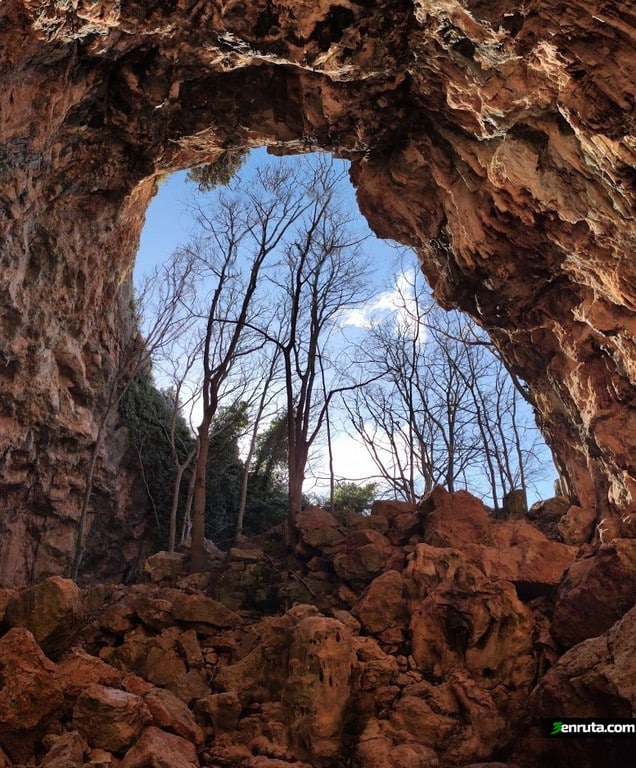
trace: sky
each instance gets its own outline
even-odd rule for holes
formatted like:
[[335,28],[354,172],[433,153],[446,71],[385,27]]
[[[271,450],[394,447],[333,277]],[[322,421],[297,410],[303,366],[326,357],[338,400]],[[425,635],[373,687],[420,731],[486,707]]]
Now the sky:
[[[197,196],[196,185],[186,181],[186,172],[178,172],[167,177],[159,185],[158,192],[151,202],[147,212],[134,272],[135,283],[139,284],[147,272],[167,259],[177,247],[186,243],[194,229],[192,216],[188,213],[189,205]],[[410,264],[410,252],[398,251],[393,243],[376,238],[369,230],[365,219],[359,214],[359,226],[369,235],[365,248],[373,269],[371,297],[365,304],[344,314],[342,320],[343,331],[354,336],[380,316],[393,316],[396,323],[404,322],[405,315],[396,302],[396,290],[401,287],[403,292],[418,265],[414,253]],[[332,442],[336,476],[365,482],[377,474],[377,470],[363,445],[340,431]],[[311,461],[305,491],[323,496],[328,489],[326,456],[319,451]],[[248,180],[256,165],[268,159],[267,151],[263,148],[251,152],[242,171],[242,177]],[[556,474],[548,472],[546,480],[529,501],[552,496],[551,486]],[[353,189],[349,184],[344,197],[354,212],[358,210]],[[284,158],[283,162],[293,162],[293,158]]]

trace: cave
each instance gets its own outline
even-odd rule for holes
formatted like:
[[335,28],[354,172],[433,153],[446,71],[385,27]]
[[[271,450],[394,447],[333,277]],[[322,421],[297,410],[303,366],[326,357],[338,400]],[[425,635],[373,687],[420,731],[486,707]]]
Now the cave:
[[[636,272],[633,200],[634,16],[623,3],[534,0],[520,4],[474,0],[323,0],[313,3],[284,0],[231,0],[227,2],[112,0],[5,0],[0,10],[2,47],[0,227],[2,231],[0,321],[0,566],[5,584],[19,585],[69,571],[83,484],[104,398],[104,382],[126,340],[135,333],[131,273],[146,207],[162,174],[208,162],[224,151],[266,146],[275,154],[323,151],[348,159],[360,209],[377,234],[415,247],[438,302],[467,312],[489,332],[512,372],[526,381],[544,434],[553,451],[571,504],[604,520],[605,538],[631,535],[636,507]],[[89,544],[98,563],[115,547],[124,560],[137,558],[144,522],[131,480],[118,470],[122,440],[112,439],[102,457],[95,487],[101,501]]]

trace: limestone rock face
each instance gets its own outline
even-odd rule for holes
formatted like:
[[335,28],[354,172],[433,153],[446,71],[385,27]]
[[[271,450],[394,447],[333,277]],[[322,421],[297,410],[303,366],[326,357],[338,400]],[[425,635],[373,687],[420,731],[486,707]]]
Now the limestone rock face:
[[[529,6],[468,0],[291,3],[287,0],[210,3],[4,1],[0,10],[2,46],[0,205],[0,563],[5,583],[20,584],[68,569],[87,468],[110,378],[123,349],[133,337],[130,274],[145,209],[158,174],[209,160],[222,148],[268,145],[282,154],[320,148],[350,159],[360,207],[378,234],[416,246],[437,298],[446,306],[461,306],[487,328],[513,371],[526,380],[568,486],[571,503],[606,516],[635,508],[634,422],[636,269],[633,218],[633,24],[625,4],[584,0],[537,0]],[[91,513],[86,561],[103,574],[122,576],[126,564],[143,558],[144,514],[134,482],[118,470],[126,440],[112,439],[117,425],[110,422],[97,470],[98,496]]]

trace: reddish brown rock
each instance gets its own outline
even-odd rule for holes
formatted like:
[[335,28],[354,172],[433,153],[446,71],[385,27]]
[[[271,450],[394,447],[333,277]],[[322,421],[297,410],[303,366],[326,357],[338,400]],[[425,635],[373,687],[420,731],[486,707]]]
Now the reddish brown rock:
[[160,582],[164,580],[174,581],[186,572],[187,568],[187,554],[179,552],[166,552],[162,551],[152,555],[145,560],[143,567],[143,573],[149,578],[151,582]]
[[236,627],[242,623],[240,616],[227,608],[221,603],[200,594],[182,595],[179,600],[175,601],[172,607],[172,612],[176,621],[201,625],[207,625],[216,628]]
[[310,507],[298,514],[295,522],[302,542],[312,548],[321,550],[338,545],[344,542],[344,536],[338,522],[330,512],[317,507]]
[[121,752],[136,742],[144,726],[149,720],[148,712],[144,707],[142,698],[134,694],[100,685],[90,683],[79,697],[73,709],[73,723],[91,747],[101,748],[111,752]]
[[438,485],[419,505],[420,514],[423,519],[424,539],[427,543],[437,547],[460,547],[465,544],[493,545],[492,521],[484,504],[464,490],[451,494]]
[[366,583],[388,566],[393,555],[393,549],[388,539],[377,531],[369,529],[363,529],[350,533],[347,538],[345,550],[335,555],[333,562],[334,568],[338,576],[346,581]]
[[67,649],[83,615],[83,609],[81,591],[73,581],[54,576],[30,588],[17,592],[7,605],[5,619],[11,626],[27,628],[32,632],[36,640],[45,652],[53,657]]
[[153,726],[144,729],[142,734],[135,744],[126,754],[120,768],[200,768],[195,748],[191,742],[176,735],[165,732]]
[[569,647],[585,639],[602,634],[636,602],[636,539],[614,539],[611,543],[600,546],[595,554],[580,559],[572,564],[557,591],[551,631],[556,640],[563,646]]
[[187,739],[199,747],[203,742],[203,733],[196,723],[191,711],[183,702],[168,690],[158,688],[154,688],[144,696],[144,702],[153,720],[153,724],[162,729],[170,731]]
[[410,633],[413,657],[419,669],[440,674],[457,666],[459,660],[486,688],[495,685],[495,681],[506,680],[508,685],[518,688],[530,685],[536,668],[531,654],[533,626],[530,611],[519,599],[512,584],[506,581],[492,582],[458,550],[434,548],[426,544],[418,544],[406,570],[407,591],[411,599]]
[[0,638],[0,744],[15,762],[25,762],[31,758],[34,746],[46,726],[61,705],[63,700],[62,691],[54,664],[47,659],[29,631],[23,628],[13,628]]
[[337,620],[313,615],[300,621],[295,628],[289,654],[289,670],[281,699],[287,715],[291,738],[296,755],[302,759],[318,759],[335,758],[340,754],[344,712],[351,693],[351,672],[354,661],[354,650],[352,638],[345,626]]
[[122,681],[122,673],[98,658],[88,654],[80,648],[75,648],[57,665],[57,674],[66,696],[72,699],[76,699],[88,684],[97,684],[113,688],[119,687]]
[[[529,704],[530,715],[534,718],[558,719],[562,717],[585,718],[633,718],[636,714],[636,606],[604,634],[586,640],[567,651],[546,674],[533,692]],[[593,738],[547,740],[532,731],[521,746],[520,753],[534,762],[554,765],[572,763],[588,768],[605,765],[630,765],[633,754],[631,739],[619,738],[612,739]]]
[[359,602],[353,607],[352,612],[360,621],[365,631],[373,634],[382,632],[392,627],[406,627],[408,620],[408,609],[404,594],[405,586],[403,578],[398,571],[387,571],[372,581],[363,594]]
[[40,764],[44,768],[83,768],[84,764],[84,756],[88,751],[88,746],[77,731],[71,731],[63,734],[56,738],[55,742],[45,755]]
[[242,708],[240,700],[237,694],[233,692],[225,692],[207,696],[196,703],[197,710],[205,714],[212,725],[215,733],[220,734],[226,732],[231,732],[236,729]]
[[557,527],[558,531],[564,543],[579,546],[584,544],[592,539],[596,520],[596,513],[594,509],[586,509],[576,506],[570,506],[565,514],[558,520]]

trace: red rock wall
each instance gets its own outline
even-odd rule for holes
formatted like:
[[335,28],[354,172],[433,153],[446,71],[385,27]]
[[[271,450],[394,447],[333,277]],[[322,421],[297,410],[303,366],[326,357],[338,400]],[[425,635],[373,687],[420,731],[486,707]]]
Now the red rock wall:
[[[635,435],[635,275],[633,211],[633,137],[634,21],[625,4],[578,0],[517,3],[465,0],[350,2],[249,1],[223,3],[5,0],[1,7],[0,172],[0,380],[0,561],[6,583],[18,583],[66,569],[107,370],[116,362],[118,342],[131,332],[129,275],[154,174],[204,161],[220,147],[270,145],[283,154],[320,148],[351,158],[361,208],[378,233],[419,247],[425,271],[441,303],[467,310],[490,331],[514,371],[528,380],[546,434],[569,481],[572,499],[603,514],[634,509],[636,496]],[[106,531],[112,518],[133,553],[144,526],[129,524],[130,490],[117,474],[118,454],[111,441],[99,467],[98,528]]]

